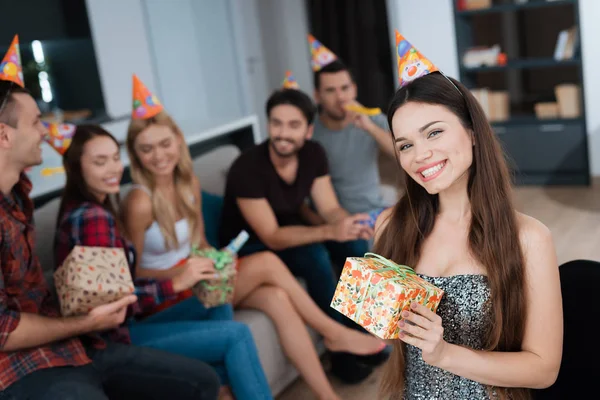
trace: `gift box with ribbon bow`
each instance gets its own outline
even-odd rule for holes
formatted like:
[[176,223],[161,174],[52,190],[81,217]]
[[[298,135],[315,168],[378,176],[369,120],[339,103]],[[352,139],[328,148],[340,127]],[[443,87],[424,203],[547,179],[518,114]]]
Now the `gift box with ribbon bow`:
[[209,308],[233,302],[234,289],[236,278],[236,265],[237,259],[234,254],[226,250],[217,250],[213,248],[203,249],[194,248],[192,251],[192,256],[209,258],[213,261],[219,277],[215,279],[200,281],[191,289],[202,304],[207,308]]
[[86,314],[94,307],[116,301],[134,292],[134,287],[125,253],[122,248],[112,248],[75,246],[71,252],[54,274],[54,280],[62,315],[67,316],[81,315]]
[[347,258],[332,301],[331,307],[357,323],[373,334],[382,339],[397,339],[400,331],[398,324],[401,319],[401,312],[409,309],[412,302],[416,301],[424,305],[435,313],[444,292],[435,286],[419,277],[412,268],[394,262],[374,253],[366,253],[364,257],[353,257]]

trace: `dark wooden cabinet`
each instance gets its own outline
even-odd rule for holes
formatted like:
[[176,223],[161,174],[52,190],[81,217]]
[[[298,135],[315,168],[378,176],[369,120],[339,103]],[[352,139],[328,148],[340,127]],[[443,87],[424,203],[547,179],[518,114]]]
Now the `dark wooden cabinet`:
[[542,122],[537,121],[516,123],[496,124],[493,127],[505,151],[509,165],[513,171],[517,184],[552,185],[567,185],[571,184],[582,185],[589,185],[589,175],[587,141],[587,135],[583,121],[579,120],[554,120]]
[[[585,107],[582,61],[585,55],[581,53],[581,35],[579,29],[579,12],[577,0],[528,0],[524,2],[513,0],[493,0],[489,8],[473,10],[459,10],[456,1],[454,10],[460,79],[469,89],[488,88],[494,91],[506,91],[510,100],[510,118],[505,121],[491,123],[503,147],[510,166],[514,173],[515,183],[525,185],[590,185],[590,175]],[[555,86],[566,83],[579,85],[580,93],[578,100],[581,112],[577,118],[561,119],[538,119],[534,111],[536,103],[556,101]],[[468,49],[479,46],[490,47],[499,44],[507,59],[506,64],[468,68],[463,64],[463,56]],[[578,38],[573,57],[565,60],[554,60],[554,52],[559,32],[575,26]]]

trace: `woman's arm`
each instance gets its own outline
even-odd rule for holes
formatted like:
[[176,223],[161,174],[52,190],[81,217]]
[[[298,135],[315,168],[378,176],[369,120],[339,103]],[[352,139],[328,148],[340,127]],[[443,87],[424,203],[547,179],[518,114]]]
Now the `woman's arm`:
[[129,239],[132,243],[138,255],[135,268],[136,276],[140,278],[171,279],[180,272],[175,269],[161,270],[144,269],[139,265],[144,248],[144,239],[146,230],[150,227],[154,220],[150,196],[141,190],[134,189],[128,194],[124,204],[123,221],[125,230]]
[[442,338],[441,318],[424,307],[420,305],[414,310],[418,314],[413,314],[408,318],[424,329],[412,327],[405,325],[402,329],[412,334],[417,334],[421,339],[404,335],[401,340],[423,349],[423,359],[433,365],[460,376],[488,385],[503,387],[545,388],[551,386],[556,380],[560,366],[562,354],[563,326],[562,301],[558,267],[555,251],[550,231],[538,221],[528,217],[520,217],[521,233],[520,237],[525,259],[527,314],[522,350],[518,352],[478,351],[445,342]]

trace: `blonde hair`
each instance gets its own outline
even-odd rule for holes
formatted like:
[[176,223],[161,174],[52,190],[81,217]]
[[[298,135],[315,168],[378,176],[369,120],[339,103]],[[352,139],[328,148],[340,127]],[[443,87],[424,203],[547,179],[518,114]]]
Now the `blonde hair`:
[[[198,227],[200,223],[200,211],[195,202],[196,195],[193,188],[193,176],[194,178],[192,159],[183,134],[180,129],[168,113],[162,111],[150,119],[132,119],[128,128],[126,144],[128,154],[130,161],[130,169],[133,182],[144,186],[150,190],[152,194],[151,198],[153,215],[165,239],[165,248],[170,249],[179,246],[175,229],[177,211],[179,211],[188,222],[191,230],[190,235],[193,243],[197,243],[199,238]],[[174,170],[174,181],[176,200],[174,205],[170,204],[162,194],[156,190],[156,184],[152,174],[143,167],[135,150],[135,141],[139,134],[152,125],[168,126],[180,140],[180,159]]]

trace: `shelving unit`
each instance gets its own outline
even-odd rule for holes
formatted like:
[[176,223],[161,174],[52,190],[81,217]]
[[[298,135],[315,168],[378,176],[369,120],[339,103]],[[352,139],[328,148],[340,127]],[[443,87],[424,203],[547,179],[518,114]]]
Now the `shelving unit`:
[[531,0],[522,4],[515,3],[517,2],[495,4],[488,8],[473,10],[469,10],[457,11],[457,15],[462,16],[467,16],[489,14],[493,13],[508,12],[549,7],[555,7],[565,5],[574,5],[578,0],[559,0],[551,1],[543,0],[541,1]]
[[[577,0],[533,0],[520,4],[514,0],[493,0],[491,7],[474,10],[458,10],[455,2],[454,10],[460,79],[469,89],[489,88],[494,91],[504,91],[508,93],[510,104],[510,116],[507,120],[491,123],[503,145],[518,184],[551,185],[590,185],[590,178],[584,96],[585,85],[583,79],[581,45],[581,35],[579,31],[579,12]],[[534,111],[535,103],[556,101],[554,89],[558,84],[576,84],[580,87],[579,105],[581,113],[575,118],[538,119]],[[463,66],[463,56],[468,49],[479,46],[490,47],[499,43],[502,52],[506,53],[507,61],[504,65],[484,66],[471,68]],[[554,52],[559,32],[573,26],[577,29],[578,43],[574,56],[566,60],[554,60]]]

